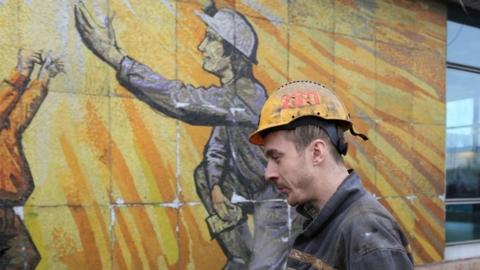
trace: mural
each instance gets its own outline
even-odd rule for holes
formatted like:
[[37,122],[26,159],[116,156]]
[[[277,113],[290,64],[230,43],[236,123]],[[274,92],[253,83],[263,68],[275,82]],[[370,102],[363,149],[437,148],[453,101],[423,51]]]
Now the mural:
[[365,144],[351,139],[346,163],[360,174],[366,187],[394,214],[409,237],[417,264],[441,261],[443,256],[444,134],[445,5],[439,1],[249,0],[172,0],[90,0],[84,1],[38,0],[0,0],[0,74],[6,78],[0,87],[0,268],[21,262],[22,269],[117,269],[242,269],[268,266],[278,269],[290,241],[296,234],[295,213],[262,178],[265,161],[261,149],[250,146],[245,138],[257,123],[260,105],[271,90],[291,79],[319,80],[336,91],[345,102],[358,129],[371,139]]
[[[274,187],[262,179],[266,161],[261,149],[247,142],[249,135],[255,130],[261,108],[266,98],[266,90],[253,76],[252,65],[256,63],[256,53],[258,42],[256,32],[245,17],[231,9],[225,8],[217,10],[214,4],[207,6],[204,13],[200,10],[197,14],[208,27],[203,39],[197,47],[203,57],[203,70],[216,75],[221,82],[220,86],[198,87],[167,79],[150,68],[122,54],[115,38],[111,19],[107,19],[104,28],[97,25],[82,3],[74,8],[77,28],[86,46],[101,59],[116,69],[118,81],[137,97],[154,109],[168,116],[193,125],[201,125],[213,127],[205,149],[203,159],[194,172],[194,179],[197,193],[209,215],[206,220],[210,233],[218,242],[228,259],[227,263],[223,269],[279,269],[284,264],[288,250],[288,207]],[[254,216],[254,236],[252,240],[246,219],[248,212]],[[240,199],[240,203],[231,202],[234,196]]]
[[[58,59],[53,59],[49,52],[43,55],[40,51],[19,50],[17,67],[13,70],[11,75],[0,86],[0,155],[2,159],[0,166],[0,269],[33,269],[39,262],[40,256],[24,224],[14,211],[14,207],[23,205],[34,189],[34,184],[28,163],[24,154],[21,140],[23,133],[30,123],[47,95],[49,80],[63,70],[63,63]],[[41,65],[36,79],[29,83],[31,74],[36,64]]]

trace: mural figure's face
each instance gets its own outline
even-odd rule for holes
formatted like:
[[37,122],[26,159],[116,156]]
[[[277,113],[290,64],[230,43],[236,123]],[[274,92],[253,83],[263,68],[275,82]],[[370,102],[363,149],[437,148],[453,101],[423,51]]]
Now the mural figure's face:
[[198,49],[203,55],[203,68],[207,71],[218,76],[222,77],[226,70],[231,69],[231,64],[230,57],[224,56],[224,50],[223,46],[222,39],[219,35],[210,28],[208,28],[205,34],[205,36],[201,43],[199,44]]
[[293,142],[287,139],[287,131],[275,131],[268,134],[264,139],[264,151],[268,161],[265,171],[265,179],[274,183],[279,191],[286,196],[289,204],[293,206],[308,202],[312,199],[311,188],[313,179],[314,179],[309,161],[305,151],[298,152]]

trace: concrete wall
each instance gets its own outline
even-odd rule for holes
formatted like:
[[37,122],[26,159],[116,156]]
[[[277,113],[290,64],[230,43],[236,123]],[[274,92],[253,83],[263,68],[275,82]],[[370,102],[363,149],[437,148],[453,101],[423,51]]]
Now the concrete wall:
[[480,267],[480,259],[476,258],[475,259],[461,260],[454,261],[441,263],[436,263],[420,266],[415,269],[423,270],[421,269],[430,270],[472,270],[479,269]]
[[[18,48],[42,49],[62,58],[66,71],[51,80],[48,95],[24,134],[16,139],[21,142],[36,187],[24,205],[17,205],[16,209],[41,257],[38,269],[221,269],[227,258],[217,242],[211,239],[205,220],[207,214],[197,195],[193,177],[194,170],[203,158],[203,152],[212,127],[190,125],[159,113],[133,96],[117,82],[114,70],[100,60],[83,45],[75,26],[74,1],[52,0],[0,0],[0,75],[6,78],[15,66]],[[409,236],[416,261],[418,265],[442,261],[444,246],[444,208],[445,64],[446,10],[442,1],[382,1],[233,0],[216,2],[218,7],[234,8],[251,22],[258,37],[258,64],[254,68],[254,75],[269,92],[288,80],[303,79],[318,81],[332,88],[345,102],[358,129],[371,137],[367,143],[351,138],[347,163],[361,175],[365,185],[394,215]],[[202,69],[202,55],[196,50],[207,28],[193,12],[204,7],[205,1],[141,0],[88,0],[85,5],[99,22],[107,15],[115,13],[113,24],[119,45],[124,52],[166,77],[198,86],[219,85],[218,79]],[[0,189],[7,190],[9,179],[1,178]],[[2,155],[2,166],[7,158]]]

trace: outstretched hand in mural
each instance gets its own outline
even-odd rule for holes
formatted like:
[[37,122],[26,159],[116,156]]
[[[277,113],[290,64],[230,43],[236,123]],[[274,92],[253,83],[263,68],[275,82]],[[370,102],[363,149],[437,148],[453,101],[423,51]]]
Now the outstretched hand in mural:
[[27,84],[35,64],[41,64],[41,55],[42,51],[36,51],[30,50],[20,49],[17,54],[17,58],[18,60],[17,65],[12,74],[12,78],[10,80],[6,80],[5,83],[9,82],[11,86],[5,86],[0,89],[0,131],[6,124],[7,118],[14,107],[24,89],[25,85]]
[[104,25],[102,26],[97,23],[88,11],[83,3],[75,4],[75,9],[74,9],[76,21],[76,26],[81,37],[85,45],[96,55],[101,59],[116,69],[118,69],[121,61],[124,56],[117,44],[114,31],[112,24],[114,16],[106,17]]
[[60,73],[65,73],[64,69],[64,65],[63,61],[59,58],[54,59],[51,55],[47,55],[43,61],[43,63],[38,73],[37,79],[43,82],[48,82],[50,78],[52,78],[56,76]]
[[31,73],[33,70],[35,64],[41,64],[42,60],[42,50],[33,51],[35,50],[33,50],[19,49],[17,56],[18,60],[17,66],[16,68],[18,72],[26,77],[30,77]]

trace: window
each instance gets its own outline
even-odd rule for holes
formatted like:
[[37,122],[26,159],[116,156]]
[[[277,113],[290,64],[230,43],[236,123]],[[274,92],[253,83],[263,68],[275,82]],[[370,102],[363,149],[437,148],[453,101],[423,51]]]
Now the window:
[[[448,5],[447,37],[446,103],[446,221],[445,228],[447,248],[445,254],[446,259],[454,259],[472,256],[480,256],[480,251],[478,247],[480,243],[480,21],[480,12],[469,9],[465,9],[457,5]],[[474,252],[463,252],[469,245]],[[456,252],[452,252],[453,248],[457,248]],[[462,252],[458,252],[460,247]]]

